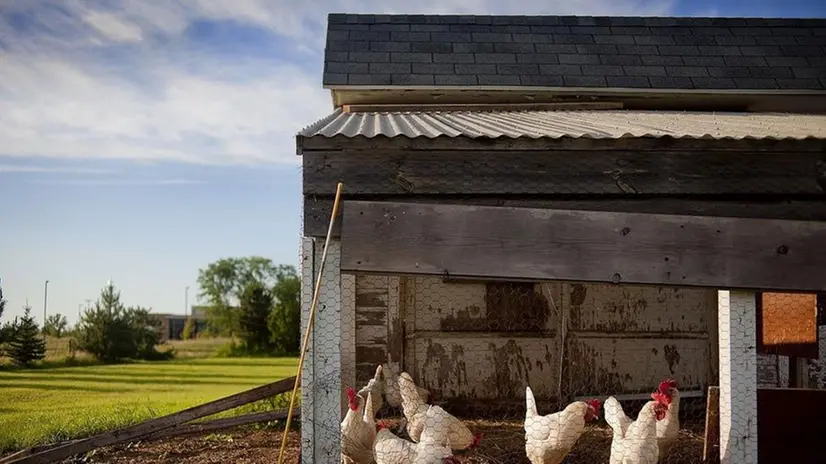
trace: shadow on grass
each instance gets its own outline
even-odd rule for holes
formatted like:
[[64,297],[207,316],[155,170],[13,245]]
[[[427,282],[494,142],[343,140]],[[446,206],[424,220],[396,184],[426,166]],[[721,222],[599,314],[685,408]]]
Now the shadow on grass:
[[12,365],[0,365],[0,373],[5,372],[13,372],[39,370],[47,370],[63,368],[80,367],[101,366],[105,364],[92,358],[82,358],[80,359],[49,360],[45,360],[28,367]]
[[138,388],[131,389],[129,388],[120,388],[97,386],[89,384],[85,385],[58,385],[50,383],[38,382],[40,383],[12,381],[14,382],[0,382],[0,386],[3,390],[12,389],[28,389],[50,391],[58,390],[61,391],[86,391],[102,393],[125,393],[140,389]]
[[238,358],[208,358],[200,359],[196,362],[186,363],[192,365],[242,367],[288,367],[297,368],[298,358],[263,358],[252,358],[255,359],[259,359],[263,362],[236,361],[232,360]]
[[43,380],[50,380],[107,381],[111,382],[126,381],[133,381],[137,383],[150,383],[154,380],[160,383],[171,383],[175,380],[181,380],[181,383],[198,383],[198,379],[232,379],[236,381],[245,381],[266,383],[275,382],[290,375],[239,375],[205,372],[183,372],[172,370],[165,372],[138,370],[120,370],[116,372],[110,372],[105,370],[83,371],[73,371],[45,372],[23,371],[14,372],[12,379]]
[[[133,377],[125,376],[122,378],[109,378],[105,375],[95,376],[67,375],[57,375],[45,377],[41,376],[28,376],[24,374],[19,374],[9,379],[13,382],[24,381],[37,381],[41,385],[51,385],[55,382],[83,382],[90,385],[101,384],[109,384],[162,385],[189,385],[193,384],[202,385],[215,385],[248,387],[252,382],[239,382],[239,380],[230,380],[184,379],[176,378],[172,376],[155,379],[148,378],[137,379]],[[1,377],[0,379],[0,386],[6,385]]]

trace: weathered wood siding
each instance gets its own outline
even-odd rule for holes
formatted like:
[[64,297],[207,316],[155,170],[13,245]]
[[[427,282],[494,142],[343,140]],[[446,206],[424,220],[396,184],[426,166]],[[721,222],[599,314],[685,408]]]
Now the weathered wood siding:
[[356,381],[360,386],[373,377],[377,365],[389,362],[401,363],[401,328],[399,308],[399,277],[364,275],[356,275],[356,289],[355,296],[356,316],[355,327]]
[[441,397],[481,399],[523,395],[527,381],[538,396],[551,396],[556,394],[559,367],[558,342],[554,329],[555,321],[547,301],[532,284],[472,283],[444,283],[440,278],[417,277],[406,279],[406,323],[405,365],[423,386],[436,392]]
[[677,378],[683,391],[702,389],[717,376],[716,319],[717,297],[716,291],[698,289],[576,284],[565,284],[562,301],[569,316],[567,348],[569,363],[566,367],[567,383],[573,394],[583,395],[597,393],[649,391],[665,377]]
[[523,397],[525,385],[529,383],[538,398],[648,392],[665,376],[677,378],[683,390],[698,390],[717,382],[716,290],[557,283],[530,284],[481,282],[448,283],[437,277],[360,276],[356,277],[356,358],[359,383],[371,378],[377,363],[397,362],[421,384],[443,398],[472,399],[500,399],[506,397]]

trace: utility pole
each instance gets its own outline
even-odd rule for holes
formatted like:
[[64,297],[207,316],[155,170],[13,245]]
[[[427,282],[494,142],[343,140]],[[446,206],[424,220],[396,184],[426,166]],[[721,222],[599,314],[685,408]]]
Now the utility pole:
[[43,325],[43,332],[44,340],[46,339],[45,328],[46,321],[47,317],[47,313],[48,293],[48,288],[49,280],[45,280],[44,289],[44,301],[43,312],[44,316]]

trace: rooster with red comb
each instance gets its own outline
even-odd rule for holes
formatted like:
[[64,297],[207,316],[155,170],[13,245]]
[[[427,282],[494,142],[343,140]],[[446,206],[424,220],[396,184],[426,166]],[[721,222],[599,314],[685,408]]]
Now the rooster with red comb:
[[677,381],[673,379],[667,378],[660,383],[656,392],[652,394],[652,398],[668,404],[668,409],[663,419],[657,422],[657,439],[660,459],[664,459],[677,441],[680,427],[679,418],[679,414],[680,398]]

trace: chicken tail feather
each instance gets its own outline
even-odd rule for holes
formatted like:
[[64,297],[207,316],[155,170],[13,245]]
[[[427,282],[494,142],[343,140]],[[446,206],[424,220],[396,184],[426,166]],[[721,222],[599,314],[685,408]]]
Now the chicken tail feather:
[[423,402],[418,392],[417,387],[411,376],[406,372],[402,372],[399,376],[398,381],[402,402],[402,407],[406,415],[416,410]]
[[535,398],[530,387],[528,385],[526,388],[526,416],[530,417],[538,415]]
[[624,411],[618,400],[614,397],[610,395],[605,401],[603,405],[605,420],[614,432],[622,433],[622,428],[621,417],[625,415]]
[[363,418],[366,422],[375,423],[375,414],[373,402],[372,392],[368,392],[367,397],[365,402],[366,404],[364,409]]

